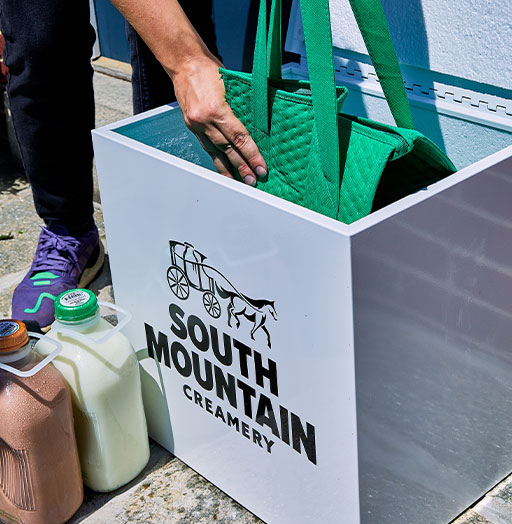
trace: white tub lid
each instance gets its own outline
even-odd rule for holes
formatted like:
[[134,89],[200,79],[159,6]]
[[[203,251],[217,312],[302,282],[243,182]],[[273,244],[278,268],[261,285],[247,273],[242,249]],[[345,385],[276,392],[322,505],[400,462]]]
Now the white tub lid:
[[[437,0],[382,0],[399,60],[401,64],[494,86],[512,91],[512,0],[459,0],[455,1]],[[368,55],[350,7],[349,0],[330,0],[333,43],[337,54],[350,57],[354,53]],[[305,51],[298,2],[294,0],[286,46],[287,50],[305,56]]]

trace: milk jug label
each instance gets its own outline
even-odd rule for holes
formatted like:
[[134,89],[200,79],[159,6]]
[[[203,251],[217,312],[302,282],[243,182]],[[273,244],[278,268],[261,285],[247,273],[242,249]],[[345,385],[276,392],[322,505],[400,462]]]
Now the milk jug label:
[[90,300],[90,296],[86,292],[82,291],[74,291],[64,295],[60,299],[60,303],[62,306],[71,307],[80,306],[86,303]]
[[10,321],[0,322],[0,337],[6,337],[11,335],[15,333],[19,330],[19,324],[15,322]]

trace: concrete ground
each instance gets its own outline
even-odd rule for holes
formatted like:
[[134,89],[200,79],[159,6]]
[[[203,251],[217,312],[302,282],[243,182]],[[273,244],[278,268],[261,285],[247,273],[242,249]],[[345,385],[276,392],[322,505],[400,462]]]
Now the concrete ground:
[[[132,483],[110,494],[100,494],[87,490],[84,503],[75,516],[70,520],[69,524],[146,524],[151,523],[164,524],[256,524],[262,522],[157,444],[152,443],[149,465]],[[31,263],[41,223],[33,208],[31,190],[20,167],[14,163],[9,153],[5,132],[1,125],[4,116],[0,114],[0,318],[9,317],[11,293],[28,269]],[[131,115],[131,88],[126,79],[129,73],[126,69],[104,60],[97,65],[94,79],[96,98],[96,123],[98,127]],[[512,475],[486,495],[452,524],[512,524]],[[112,301],[113,297],[108,259],[102,272],[90,287],[103,299]],[[99,194],[95,194],[95,216],[104,244],[105,239]]]

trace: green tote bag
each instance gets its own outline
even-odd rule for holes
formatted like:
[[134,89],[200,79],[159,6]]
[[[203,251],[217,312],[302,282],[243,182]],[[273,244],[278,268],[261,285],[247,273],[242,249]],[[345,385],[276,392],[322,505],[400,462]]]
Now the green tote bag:
[[272,0],[270,17],[267,21],[267,0],[261,0],[258,22],[252,75],[220,68],[226,91],[226,98],[235,114],[247,128],[261,151],[268,165],[268,176],[256,184],[260,189],[345,223],[351,223],[375,210],[443,178],[457,170],[446,155],[426,137],[413,129],[413,120],[398,62],[380,0],[349,0],[397,127],[387,125],[342,113],[342,107],[348,92],[344,86],[336,86],[328,0],[300,0],[310,82],[281,79],[281,0]]

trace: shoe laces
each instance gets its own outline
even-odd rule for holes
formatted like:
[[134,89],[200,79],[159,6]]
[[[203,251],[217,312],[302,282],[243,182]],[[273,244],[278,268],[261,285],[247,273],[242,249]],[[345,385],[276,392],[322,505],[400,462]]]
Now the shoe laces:
[[38,247],[32,269],[34,272],[51,269],[52,270],[65,271],[67,266],[70,262],[79,269],[80,269],[77,253],[80,244],[79,240],[71,236],[61,235],[57,235],[45,227],[41,227],[42,231],[40,235]]

